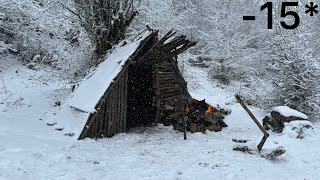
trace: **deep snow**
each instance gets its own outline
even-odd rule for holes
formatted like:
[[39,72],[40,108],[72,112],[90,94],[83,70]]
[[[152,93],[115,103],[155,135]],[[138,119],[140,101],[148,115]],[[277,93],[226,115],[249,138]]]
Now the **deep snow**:
[[[188,67],[184,72],[188,82],[191,93],[195,98],[205,99],[211,103],[227,104],[233,111],[225,120],[229,127],[218,133],[214,132],[187,134],[188,140],[184,142],[182,133],[174,131],[171,127],[158,126],[151,128],[140,128],[124,134],[120,134],[110,139],[93,140],[89,139],[78,141],[64,134],[69,132],[55,130],[60,125],[48,126],[47,122],[60,108],[54,106],[57,100],[64,102],[65,98],[70,95],[70,90],[66,83],[49,70],[36,71],[27,69],[18,62],[9,58],[0,60],[0,159],[0,179],[67,179],[188,179],[306,179],[313,180],[320,179],[319,171],[320,165],[320,124],[314,124],[314,129],[310,129],[304,139],[296,139],[292,131],[279,134],[272,133],[264,146],[265,151],[282,145],[288,152],[275,161],[267,160],[257,155],[251,155],[233,151],[232,148],[238,144],[231,142],[233,138],[251,140],[247,143],[252,149],[256,147],[263,135],[243,109],[238,105],[233,97],[234,92],[228,92],[215,84],[208,81],[205,73],[201,69]],[[250,107],[260,121],[268,112],[255,107]]]

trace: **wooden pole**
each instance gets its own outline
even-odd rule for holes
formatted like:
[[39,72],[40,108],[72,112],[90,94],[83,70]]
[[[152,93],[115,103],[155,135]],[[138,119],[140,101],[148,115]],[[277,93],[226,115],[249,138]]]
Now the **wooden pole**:
[[[187,125],[186,118],[189,116],[186,116],[186,109],[188,105],[187,104],[183,104],[182,107],[181,113],[182,113],[183,130],[184,132],[184,140],[187,140]],[[181,97],[181,105],[182,103],[183,102],[184,102],[182,99],[184,97]]]
[[244,102],[238,94],[235,95],[235,96],[237,100],[240,104],[246,111],[252,119],[262,132],[263,132],[264,136],[260,142],[257,147],[260,152],[262,148],[265,143],[265,142],[269,136],[269,135],[257,119],[245,104]]

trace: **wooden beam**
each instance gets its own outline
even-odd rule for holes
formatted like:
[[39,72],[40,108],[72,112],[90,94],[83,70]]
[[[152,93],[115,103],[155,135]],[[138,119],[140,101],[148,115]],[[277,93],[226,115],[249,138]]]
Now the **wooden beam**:
[[240,104],[242,106],[252,119],[262,132],[263,132],[264,136],[260,142],[257,147],[260,152],[265,142],[269,136],[269,135],[257,119],[245,104],[244,102],[238,94],[236,95],[235,96],[237,100]]
[[123,129],[124,133],[127,129],[126,121],[127,117],[127,111],[128,95],[128,71],[127,69],[124,75],[125,76],[124,79],[124,86],[125,84],[124,91],[124,116]]

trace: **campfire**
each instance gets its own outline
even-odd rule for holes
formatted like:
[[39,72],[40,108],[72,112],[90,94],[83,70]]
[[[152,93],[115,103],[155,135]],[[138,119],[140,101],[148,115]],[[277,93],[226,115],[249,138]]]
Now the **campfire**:
[[[197,99],[192,99],[189,103],[185,105],[184,109],[185,115],[185,120],[187,128],[187,131],[189,131],[193,133],[196,132],[205,132],[206,130],[213,131],[221,131],[223,127],[227,127],[227,126],[223,121],[224,117],[227,113],[216,108],[206,103],[205,100],[201,101],[195,100]],[[181,118],[175,116],[172,112],[174,110],[174,106],[167,106],[165,111],[163,112],[164,116],[163,115],[164,119],[161,121],[163,121],[165,125],[173,125],[175,129],[180,131],[183,132],[184,130],[183,121],[182,123]]]
[[214,108],[213,107],[209,105],[208,110],[207,108],[206,113],[213,113],[214,112]]

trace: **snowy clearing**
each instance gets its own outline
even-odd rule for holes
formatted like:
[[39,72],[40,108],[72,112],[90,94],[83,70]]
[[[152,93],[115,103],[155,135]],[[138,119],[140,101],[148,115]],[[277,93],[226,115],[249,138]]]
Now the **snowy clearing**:
[[[198,68],[190,67],[186,73],[191,94],[196,98],[201,99],[205,98],[209,102],[215,102],[221,104],[227,103],[233,112],[224,121],[230,126],[217,133],[212,132],[187,134],[188,140],[184,142],[182,133],[174,131],[172,127],[165,127],[161,125],[151,128],[140,128],[124,134],[120,134],[110,139],[76,141],[72,138],[63,134],[68,132],[54,130],[59,128],[59,124],[48,126],[47,121],[60,109],[54,105],[57,100],[64,102],[65,98],[71,93],[64,83],[48,71],[35,71],[27,69],[14,60],[9,58],[0,62],[1,71],[0,92],[0,119],[2,124],[0,128],[0,179],[97,179],[252,179],[319,179],[320,158],[318,154],[320,150],[320,124],[313,124],[314,128],[309,130],[304,139],[297,139],[289,133],[289,129],[280,134],[272,133],[264,146],[264,151],[283,146],[287,152],[278,159],[273,161],[267,160],[257,155],[246,154],[232,150],[238,143],[232,142],[233,138],[248,140],[247,146],[254,149],[261,139],[263,135],[243,109],[238,105],[233,97],[234,92],[230,93],[209,82],[205,74]],[[260,121],[268,112],[251,106],[250,108]]]

